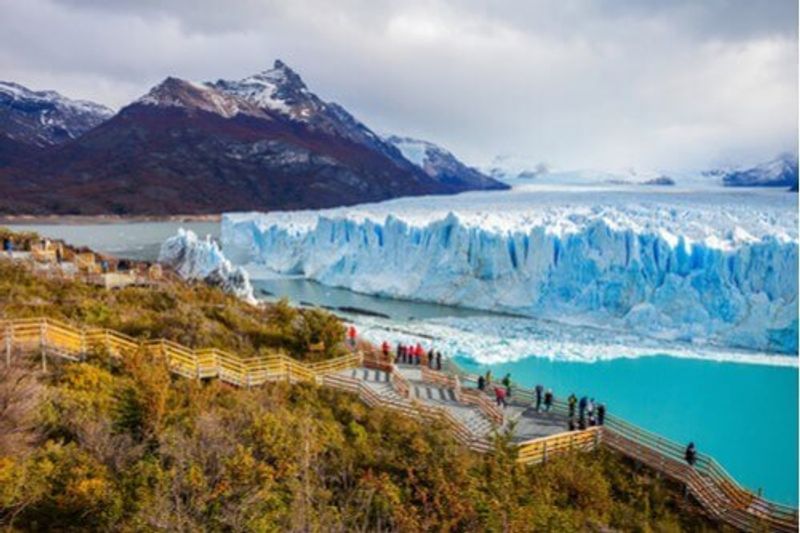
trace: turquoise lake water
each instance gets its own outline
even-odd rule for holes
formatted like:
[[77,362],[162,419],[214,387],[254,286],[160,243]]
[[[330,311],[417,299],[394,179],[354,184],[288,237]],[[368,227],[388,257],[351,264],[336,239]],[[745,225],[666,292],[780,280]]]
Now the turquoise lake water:
[[[796,506],[798,499],[798,368],[721,362],[660,356],[620,359],[590,363],[553,361],[545,357],[530,357],[513,362],[491,365],[494,376],[510,372],[514,380],[528,387],[540,382],[562,397],[573,391],[594,397],[608,406],[609,411],[645,428],[682,443],[693,440],[700,450],[712,455],[743,485],[754,490],[762,488],[766,497]],[[136,259],[155,260],[161,243],[182,225],[202,234],[218,235],[219,225],[215,223],[146,222],[141,223],[65,225],[27,225],[16,229],[30,229],[54,238],[63,238],[74,244],[91,246],[100,251]],[[407,328],[415,322],[443,316],[470,316],[476,312],[458,308],[379,298],[326,287],[304,280],[257,280],[253,285],[278,297],[286,296],[292,301],[332,307],[349,306],[382,313]],[[454,358],[466,370],[483,371],[490,367],[480,366],[463,353]]]
[[490,366],[479,365],[468,357],[460,356],[454,359],[467,371],[484,372],[489,368],[496,377],[510,372],[513,380],[524,386],[533,386],[538,383],[552,388],[557,396],[565,397],[571,392],[587,395],[605,403],[609,411],[647,429],[661,434],[681,443],[695,442],[699,450],[712,455],[743,485],[754,490],[762,488],[765,496],[782,503],[798,504],[798,368],[716,362],[661,356],[620,359],[592,363],[562,362],[536,357]]

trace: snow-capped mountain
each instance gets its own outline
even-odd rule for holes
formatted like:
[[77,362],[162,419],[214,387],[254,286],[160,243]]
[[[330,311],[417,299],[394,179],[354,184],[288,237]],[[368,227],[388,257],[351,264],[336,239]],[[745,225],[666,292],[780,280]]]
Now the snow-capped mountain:
[[442,183],[488,189],[504,189],[508,187],[503,185],[482,173],[475,168],[469,167],[456,158],[451,152],[431,142],[407,137],[393,136],[386,137],[387,141],[399,149],[403,156],[420,168],[429,176]]
[[485,169],[485,173],[493,179],[505,181],[520,179],[524,180],[529,179],[537,178],[547,174],[550,171],[547,165],[541,162],[537,163],[533,162],[521,157],[509,155],[497,155]]
[[0,133],[18,143],[40,147],[45,147],[60,144],[78,137],[111,117],[115,113],[110,109],[97,103],[81,100],[73,100],[65,97],[54,91],[34,91],[16,83],[0,81]]
[[250,103],[228,95],[206,85],[172,77],[168,77],[158,85],[152,88],[148,93],[137,100],[134,104],[145,105],[157,107],[174,107],[183,109],[188,112],[203,111],[219,115],[226,118],[230,118],[238,114],[250,115],[262,118],[269,118],[266,114]]
[[798,179],[798,159],[796,154],[783,154],[777,158],[750,168],[726,171],[722,171],[716,174],[720,175],[725,186],[762,187],[787,187],[797,191]]
[[392,146],[338,104],[324,101],[308,89],[301,77],[281,60],[275,60],[273,68],[239,80],[220,80],[206,85],[226,94],[249,103],[265,111],[282,115],[294,121],[301,122],[312,130],[343,138],[380,153],[401,165],[406,164],[401,154]]
[[[104,123],[75,140],[0,171],[0,211],[140,214],[203,213],[248,210],[275,210],[328,207],[406,196],[453,193],[496,186],[491,180],[479,183],[447,182],[434,179],[403,157],[399,150],[382,139],[338,105],[325,102],[311,92],[296,73],[279,60],[273,69],[240,80],[200,83],[169,77]],[[58,179],[59,191],[44,185]],[[6,149],[0,143],[0,160]]]

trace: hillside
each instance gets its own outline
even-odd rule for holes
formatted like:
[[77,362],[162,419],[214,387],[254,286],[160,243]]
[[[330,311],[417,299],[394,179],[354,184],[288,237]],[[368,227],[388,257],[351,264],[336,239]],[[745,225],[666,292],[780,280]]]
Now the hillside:
[[[200,214],[253,210],[279,210],[338,206],[405,196],[448,194],[481,189],[500,189],[506,186],[489,179],[437,180],[409,161],[391,143],[385,142],[338,104],[324,101],[309,90],[298,74],[278,60],[274,68],[243,79],[200,83],[169,77],[99,126],[72,140],[34,152],[21,149],[12,138],[0,144],[0,212],[34,214],[134,215]],[[6,126],[0,119],[0,132]]]
[[[45,375],[37,360],[14,356],[13,365],[0,371],[0,508],[0,524],[14,530],[174,530],[405,531],[506,531],[604,529],[712,530],[713,526],[671,485],[605,451],[564,456],[532,468],[518,463],[506,436],[497,438],[493,454],[477,455],[457,444],[444,426],[424,424],[380,408],[368,408],[354,396],[309,385],[272,383],[251,390],[230,388],[215,380],[200,382],[171,376],[164,362],[145,352],[120,361],[98,351],[83,363],[50,363]],[[301,359],[311,338],[325,338],[332,347],[344,334],[339,322],[323,312],[295,310],[283,304],[260,309],[238,301],[213,288],[169,282],[159,287],[107,291],[74,281],[45,279],[32,274],[27,267],[0,259],[0,311],[3,317],[46,315],[121,329],[131,335],[148,338],[163,336],[195,346],[216,346],[252,355],[263,348],[283,347]]]

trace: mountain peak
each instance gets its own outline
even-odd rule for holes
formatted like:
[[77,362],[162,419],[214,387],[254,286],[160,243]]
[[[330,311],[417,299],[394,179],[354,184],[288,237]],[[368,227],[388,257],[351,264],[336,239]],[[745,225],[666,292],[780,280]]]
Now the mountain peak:
[[245,102],[240,101],[208,85],[185,80],[169,76],[153,88],[145,95],[134,103],[139,104],[167,107],[176,107],[188,109],[198,109],[216,114],[229,118],[239,113],[258,114],[258,111],[254,109]]
[[42,147],[62,143],[77,137],[111,117],[114,113],[111,109],[96,103],[83,100],[73,100],[51,90],[35,91],[17,83],[0,81],[0,124],[4,124],[3,131],[9,137],[23,143]]
[[308,89],[300,76],[280,59],[276,59],[272,69],[265,70],[253,76],[244,79],[239,83],[250,83],[255,82],[264,84],[265,89],[270,89],[273,94],[278,93],[282,93],[285,97],[289,97],[307,93]]

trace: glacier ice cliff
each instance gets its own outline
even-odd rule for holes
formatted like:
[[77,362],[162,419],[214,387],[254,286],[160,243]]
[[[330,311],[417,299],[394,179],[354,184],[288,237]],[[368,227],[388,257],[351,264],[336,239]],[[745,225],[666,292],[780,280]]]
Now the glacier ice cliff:
[[224,290],[251,303],[256,302],[248,273],[241,267],[235,266],[224,256],[217,243],[208,236],[204,239],[199,238],[194,232],[180,228],[175,236],[169,238],[162,244],[159,255],[159,262],[173,268],[183,279],[203,281],[211,285],[220,287]]
[[[719,221],[712,230],[699,225],[709,222],[712,215],[669,207],[663,213],[649,207],[641,212],[617,206],[612,214],[610,210],[578,215],[559,211],[551,221],[541,213],[521,223],[503,225],[470,213],[437,212],[423,217],[389,208],[373,211],[339,210],[262,214],[226,214],[222,222],[222,244],[227,256],[237,263],[256,262],[280,273],[301,275],[325,284],[371,294],[507,312],[573,324],[583,324],[667,339],[791,354],[798,351],[798,246],[796,236],[778,231],[755,236],[731,222],[731,212],[715,208]],[[754,215],[748,230],[754,231],[765,218]],[[644,212],[656,222],[644,222]],[[526,213],[539,212],[528,207]]]

